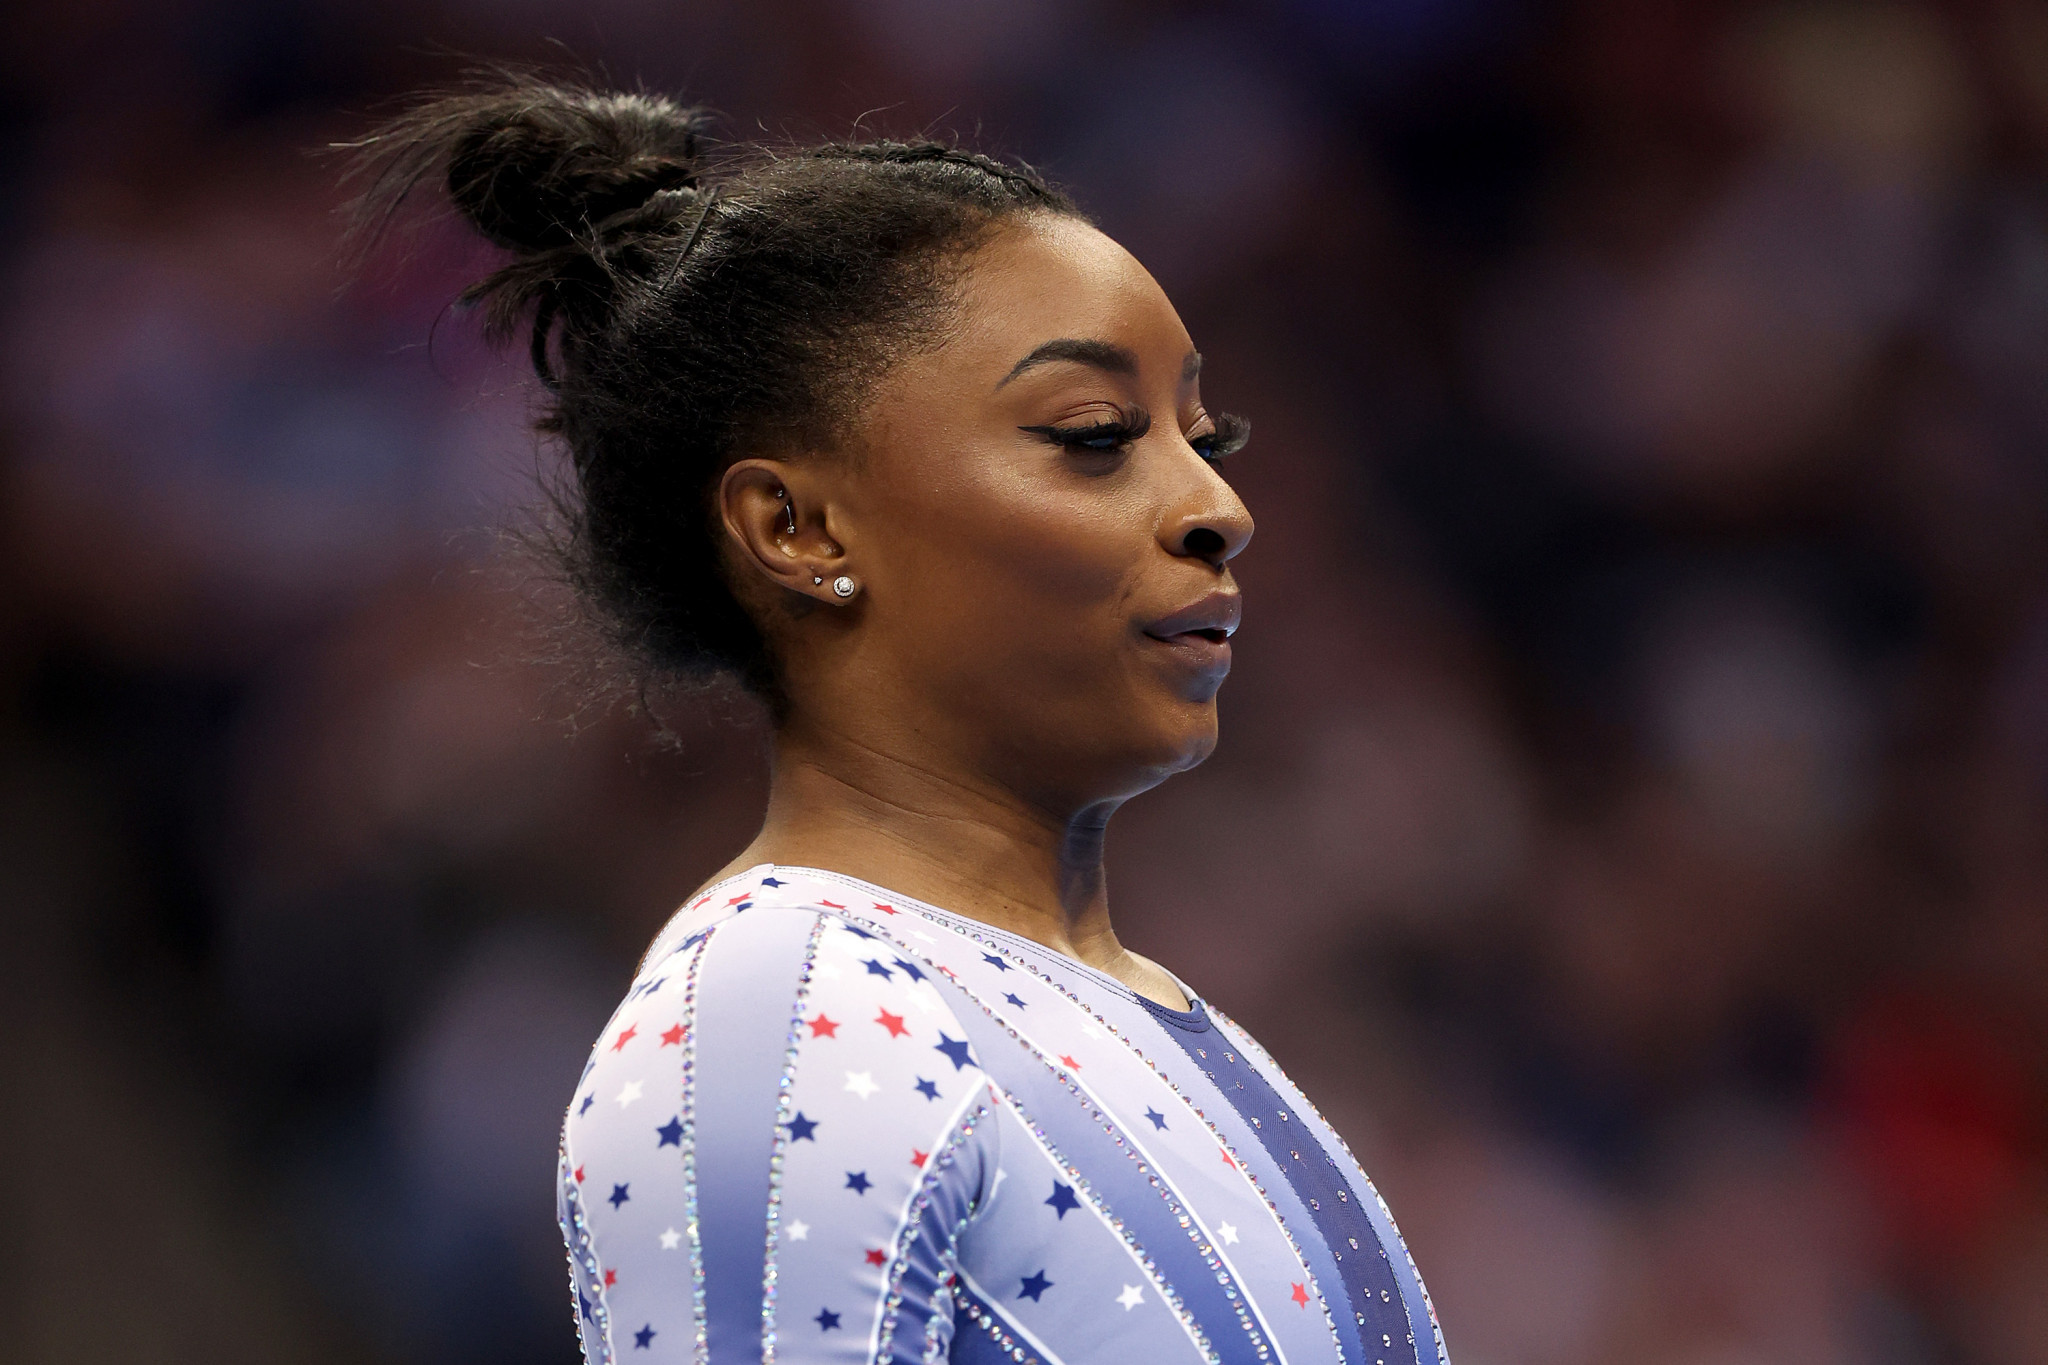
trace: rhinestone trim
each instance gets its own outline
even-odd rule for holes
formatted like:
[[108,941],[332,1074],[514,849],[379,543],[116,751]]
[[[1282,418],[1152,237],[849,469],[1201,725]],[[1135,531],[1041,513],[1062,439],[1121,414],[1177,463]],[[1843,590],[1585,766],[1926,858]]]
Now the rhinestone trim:
[[690,1259],[693,1327],[697,1360],[708,1360],[706,1289],[699,1218],[695,1136],[694,1081],[697,1029],[695,1013],[700,968],[717,928],[705,929],[685,967],[682,1010],[685,1032],[683,1040],[681,1118],[683,1125],[682,1151],[684,1182],[685,1224]]
[[778,1089],[775,1132],[769,1162],[769,1192],[766,1215],[765,1252],[762,1309],[762,1365],[774,1365],[777,1340],[776,1315],[780,1241],[780,1205],[795,1073],[800,1050],[802,1021],[807,1009],[813,969],[827,917],[818,914],[805,945],[792,1007]]
[[[591,1365],[611,1365],[613,1358],[610,1342],[609,1317],[602,1290],[602,1274],[593,1249],[587,1220],[582,1205],[580,1187],[572,1180],[565,1138],[559,1157],[558,1187],[563,1193],[563,1231],[568,1244],[572,1298],[572,1316],[585,1360]],[[587,1301],[575,1273],[580,1269],[591,1292]],[[587,1302],[592,1330],[586,1334],[581,1306]]]
[[[876,1336],[876,1360],[894,1358],[891,1350],[903,1298],[902,1281],[909,1268],[909,1255],[919,1236],[923,1217],[940,1173],[954,1166],[960,1149],[972,1138],[977,1128],[992,1113],[986,1103],[978,1103],[957,1122],[941,1147],[927,1158],[925,1170],[891,1252],[890,1262],[884,1277],[885,1292],[882,1316]],[[970,1207],[968,1214],[955,1222],[949,1246],[938,1249],[942,1264],[953,1255],[958,1239],[974,1212]],[[926,1349],[929,1354],[938,1310],[934,1302],[925,1326]]]

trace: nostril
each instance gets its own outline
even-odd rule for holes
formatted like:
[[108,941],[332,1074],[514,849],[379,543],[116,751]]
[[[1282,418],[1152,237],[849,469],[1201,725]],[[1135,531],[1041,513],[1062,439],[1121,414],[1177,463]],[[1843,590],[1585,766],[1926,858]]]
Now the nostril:
[[1207,559],[1212,559],[1222,554],[1225,548],[1225,541],[1221,534],[1212,528],[1198,527],[1187,534],[1183,541],[1183,550],[1187,555]]

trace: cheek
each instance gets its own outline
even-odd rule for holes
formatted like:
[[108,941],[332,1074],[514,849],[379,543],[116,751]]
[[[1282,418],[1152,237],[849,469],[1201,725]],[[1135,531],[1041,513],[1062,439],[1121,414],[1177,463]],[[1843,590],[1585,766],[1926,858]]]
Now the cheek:
[[1073,681],[1123,666],[1136,610],[1137,586],[1149,553],[1157,553],[1143,508],[1124,505],[1110,492],[1078,497],[1068,488],[1001,486],[965,489],[918,511],[922,529],[905,528],[915,539],[916,551],[905,559],[903,588],[932,635],[943,638],[947,650],[972,654],[967,666],[993,666],[1037,682]]

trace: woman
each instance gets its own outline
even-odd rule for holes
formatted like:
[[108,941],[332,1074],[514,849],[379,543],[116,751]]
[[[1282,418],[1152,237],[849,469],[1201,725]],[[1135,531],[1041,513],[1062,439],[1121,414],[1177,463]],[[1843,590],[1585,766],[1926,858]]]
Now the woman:
[[1229,563],[1252,536],[1252,519],[1215,468],[1247,429],[1202,405],[1200,356],[1156,282],[1033,173],[939,144],[872,142],[706,156],[698,115],[666,100],[515,82],[429,103],[370,141],[381,208],[429,176],[511,261],[467,292],[501,337],[524,326],[575,476],[566,549],[574,584],[634,660],[657,676],[736,675],[774,717],[773,786],[761,834],[667,924],[596,1047],[567,1113],[558,1186],[580,1334],[588,1360],[1429,1362],[1443,1355],[1427,1298],[1384,1206],[1339,1139],[1257,1044],[1163,968],[1121,947],[1111,925],[1101,856],[1107,820],[1124,801],[1210,754],[1240,606]]

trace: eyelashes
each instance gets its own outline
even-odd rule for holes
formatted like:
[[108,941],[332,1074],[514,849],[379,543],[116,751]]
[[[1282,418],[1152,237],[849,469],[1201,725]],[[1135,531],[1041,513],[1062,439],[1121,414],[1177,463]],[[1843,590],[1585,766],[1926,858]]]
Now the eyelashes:
[[[1045,425],[1023,426],[1020,430],[1079,453],[1096,454],[1115,454],[1149,433],[1151,426],[1151,415],[1143,408],[1134,408],[1114,419],[1072,426]],[[1250,426],[1246,419],[1230,414],[1219,414],[1212,418],[1213,430],[1192,438],[1189,443],[1204,460],[1214,463],[1243,448],[1249,438]]]
[[1040,436],[1054,444],[1082,453],[1107,454],[1117,452],[1148,433],[1151,425],[1150,414],[1143,409],[1132,409],[1116,418],[1075,426],[1040,425],[1019,427],[1021,431]]
[[1248,443],[1251,429],[1249,420],[1234,414],[1223,413],[1212,416],[1213,431],[1193,439],[1190,443],[1204,459],[1213,463],[1239,451]]

